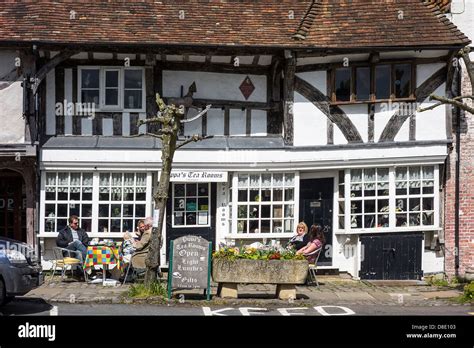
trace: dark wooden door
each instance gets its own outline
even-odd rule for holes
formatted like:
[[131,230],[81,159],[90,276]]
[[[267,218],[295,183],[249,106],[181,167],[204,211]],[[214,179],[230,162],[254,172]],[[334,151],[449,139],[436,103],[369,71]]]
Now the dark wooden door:
[[328,266],[332,265],[332,255],[331,251],[332,241],[332,225],[333,203],[333,193],[334,191],[332,178],[326,178],[322,179],[304,179],[300,181],[299,221],[303,221],[308,225],[308,229],[313,224],[319,223],[324,229],[324,233],[326,240],[324,247],[324,251],[319,258],[318,265]]
[[[176,222],[173,227],[173,213],[180,213],[180,211],[173,210],[173,204],[179,204],[173,191],[173,183],[170,184],[169,198],[167,203],[166,222],[166,260],[169,261],[169,253],[170,241],[186,235],[193,235],[200,236],[205,239],[212,242],[212,247],[215,251],[216,221],[216,201],[217,187],[216,183],[211,183],[207,201],[209,212],[208,219],[210,219],[209,226],[201,227],[199,225],[195,226],[189,226],[177,227]],[[198,192],[197,196],[190,195],[192,196],[189,202],[184,195],[184,203],[187,209],[189,207],[188,203],[192,203],[192,197],[196,197],[196,215],[193,215],[193,209],[187,210],[186,208],[182,214],[182,218],[187,220],[186,223],[192,223],[199,219],[199,212],[205,203],[204,198],[200,197]],[[200,186],[196,186],[197,190],[199,190]],[[190,184],[182,184],[186,186]]]
[[21,241],[26,242],[26,217],[25,196],[23,180],[20,176],[16,177],[0,177],[0,236],[6,237]]
[[361,279],[401,280],[420,279],[423,274],[421,264],[423,234],[419,233],[402,233],[400,234],[387,234],[367,235],[361,236],[362,257],[361,264],[361,269],[359,275]]

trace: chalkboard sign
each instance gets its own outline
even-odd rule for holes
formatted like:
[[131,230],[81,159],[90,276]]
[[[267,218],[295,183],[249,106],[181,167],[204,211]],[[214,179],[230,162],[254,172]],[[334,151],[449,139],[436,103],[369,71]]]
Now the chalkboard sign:
[[171,241],[170,246],[170,260],[168,278],[168,297],[171,298],[171,293],[172,289],[205,289],[208,301],[210,298],[210,267],[212,243],[199,236],[187,235]]

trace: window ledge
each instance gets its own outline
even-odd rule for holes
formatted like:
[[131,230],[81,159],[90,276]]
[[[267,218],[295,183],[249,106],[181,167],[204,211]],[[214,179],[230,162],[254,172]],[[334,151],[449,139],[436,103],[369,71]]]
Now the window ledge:
[[224,237],[229,240],[236,239],[265,239],[263,238],[269,239],[286,238],[290,238],[295,234],[292,232],[289,232],[285,233],[249,233],[229,234]]
[[341,105],[349,105],[366,104],[383,103],[387,103],[412,102],[416,102],[416,98],[400,98],[398,99],[384,99],[374,100],[354,101],[334,101],[330,102],[331,107],[332,106]]
[[347,231],[343,230],[336,230],[335,233],[336,235],[355,234],[366,234],[383,233],[406,232],[414,232],[435,231],[439,231],[443,229],[439,227],[421,226],[422,227],[416,226],[418,227],[413,227],[391,228],[382,228],[364,229],[360,229]]

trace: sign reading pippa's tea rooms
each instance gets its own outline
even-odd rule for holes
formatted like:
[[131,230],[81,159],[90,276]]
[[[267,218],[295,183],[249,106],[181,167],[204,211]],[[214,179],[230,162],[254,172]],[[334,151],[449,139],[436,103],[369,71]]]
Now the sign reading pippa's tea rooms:
[[188,235],[171,241],[170,248],[169,287],[169,298],[171,295],[171,289],[206,289],[209,295],[210,279],[210,259],[211,243],[200,236]]
[[186,171],[172,170],[170,177],[170,181],[175,182],[227,182],[227,172],[211,171]]

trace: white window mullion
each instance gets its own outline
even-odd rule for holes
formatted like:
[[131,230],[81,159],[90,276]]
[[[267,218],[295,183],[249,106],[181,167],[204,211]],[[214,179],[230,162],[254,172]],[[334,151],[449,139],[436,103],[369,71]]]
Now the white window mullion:
[[[152,192],[152,173],[148,171],[147,175],[146,184],[146,216],[149,217],[153,216],[153,208],[152,206],[153,204],[152,199],[153,201]],[[136,183],[135,185],[135,190],[136,188]]]
[[[294,224],[293,231],[297,231],[297,226],[299,222],[299,204],[296,204],[296,202],[299,202],[300,194],[300,173],[299,171],[295,173],[295,179],[294,186],[295,184],[294,191]],[[284,210],[283,213],[284,215]]]
[[92,231],[93,233],[97,231],[98,231],[98,215],[99,207],[98,209],[99,203],[99,171],[98,173],[97,171],[93,173],[93,181],[92,202]]
[[39,228],[40,234],[44,232],[45,232],[45,200],[46,196],[45,191],[45,187],[46,175],[44,171],[42,171],[40,181],[41,179],[40,186],[40,214],[41,218],[40,220],[40,224]]
[[344,205],[345,203],[345,211],[344,220],[345,230],[346,232],[350,232],[351,228],[351,206],[350,185],[350,179],[351,181],[350,169],[345,169],[345,182],[344,189],[345,191],[344,195],[345,199]]
[[238,173],[234,173],[233,177],[232,178],[232,199],[233,197],[232,206],[232,227],[231,234],[236,235],[237,235],[237,226],[238,220],[237,222],[238,202]]
[[389,226],[390,228],[394,228],[396,224],[396,218],[395,213],[396,201],[395,197],[396,193],[395,186],[395,168],[390,166],[389,171]]
[[440,197],[439,188],[439,165],[435,165],[434,170],[434,200],[433,204],[434,214],[434,220],[433,222],[436,228],[440,226],[440,204],[439,195]]

